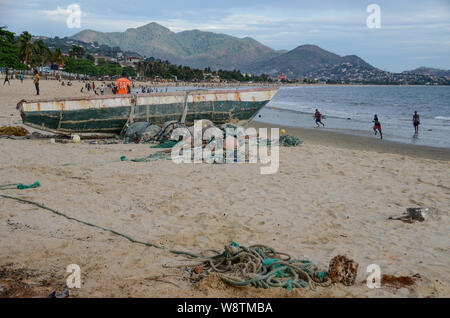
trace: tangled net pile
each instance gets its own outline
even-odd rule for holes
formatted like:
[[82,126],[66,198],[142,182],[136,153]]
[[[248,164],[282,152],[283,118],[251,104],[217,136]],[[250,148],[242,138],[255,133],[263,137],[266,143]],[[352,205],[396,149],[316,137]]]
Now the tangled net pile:
[[261,245],[252,246],[248,248],[234,242],[230,245],[226,246],[224,252],[208,258],[203,259],[202,263],[187,266],[193,269],[192,274],[192,279],[197,280],[207,276],[213,273],[217,273],[220,278],[227,283],[239,287],[249,285],[262,288],[281,287],[290,290],[294,288],[300,288],[320,286],[325,287],[330,285],[331,281],[327,272],[319,271],[313,263],[307,260],[292,260],[288,254],[277,252],[272,248]]
[[260,144],[267,145],[267,146],[271,145],[275,145],[278,143],[279,146],[288,147],[295,147],[300,146],[303,142],[301,139],[295,136],[287,135],[281,135],[278,140],[274,139],[265,139],[260,141]]
[[279,145],[281,146],[290,147],[294,147],[298,146],[302,144],[302,142],[298,137],[294,136],[286,135],[284,135],[279,138]]
[[25,129],[25,128],[18,126],[12,127],[14,126],[1,126],[0,129],[0,136],[6,135],[7,136],[25,136],[29,134],[28,130]]

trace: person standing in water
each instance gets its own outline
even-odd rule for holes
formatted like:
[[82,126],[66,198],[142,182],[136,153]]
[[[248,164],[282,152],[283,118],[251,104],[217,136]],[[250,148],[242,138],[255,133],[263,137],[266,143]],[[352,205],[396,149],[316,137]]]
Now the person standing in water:
[[317,127],[318,128],[321,126],[318,124],[322,124],[324,128],[324,126],[325,126],[321,120],[322,120],[322,115],[318,110],[317,108],[315,111],[315,112],[314,116]]
[[413,116],[413,125],[415,130],[415,134],[417,135],[419,131],[420,119],[420,117],[416,110]]
[[375,133],[376,136],[377,134],[377,130],[379,131],[381,139],[383,139],[382,132],[381,123],[380,123],[377,115],[375,113],[374,118],[372,122],[374,123],[373,129]]

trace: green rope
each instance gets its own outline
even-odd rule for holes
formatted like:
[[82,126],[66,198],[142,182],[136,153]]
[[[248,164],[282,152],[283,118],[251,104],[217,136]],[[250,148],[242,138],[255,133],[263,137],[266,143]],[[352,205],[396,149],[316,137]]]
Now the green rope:
[[[201,266],[204,270],[201,275],[193,274],[193,280],[212,274],[212,272],[217,273],[220,278],[227,283],[239,287],[250,285],[263,288],[278,287],[284,288],[288,290],[295,288],[300,288],[320,286],[326,287],[330,285],[331,283],[328,273],[323,271],[319,271],[316,266],[310,260],[291,260],[290,256],[286,254],[277,252],[272,248],[264,246],[254,246],[247,248],[234,242],[230,245],[225,247],[224,252],[203,260],[201,264],[191,264],[187,267],[194,267]],[[281,260],[282,255],[288,256]]]
[[[126,239],[133,243],[140,244],[148,247],[152,247],[165,250],[167,249],[163,246],[161,246],[150,243],[139,241],[117,231],[90,223],[67,215],[61,212],[51,208],[45,206],[39,203],[33,201],[20,198],[8,195],[0,194],[0,197],[13,200],[24,203],[33,205],[45,210],[49,211],[55,214],[63,217],[69,220],[75,221],[82,224],[112,233],[112,234],[117,235]],[[184,255],[189,256],[195,258],[200,258],[200,256],[193,254],[189,252],[173,250],[167,250],[171,253],[179,255]],[[9,184],[7,185],[0,186],[0,190],[13,189],[8,187],[4,188],[1,187],[8,186],[15,186],[15,188],[20,189],[18,186],[23,184]],[[40,186],[39,182],[37,182],[28,186],[24,186],[23,189],[35,188]]]
[[126,156],[123,156],[119,159],[122,161],[143,162],[151,162],[165,159],[166,160],[171,160],[171,156],[170,153],[166,153],[162,151],[157,151],[159,152],[155,152],[155,153],[143,158],[137,158],[129,160]]
[[36,182],[32,184],[28,185],[26,185],[21,183],[17,183],[11,184],[0,185],[0,190],[14,189],[25,190],[23,189],[37,188],[41,186],[39,181]]

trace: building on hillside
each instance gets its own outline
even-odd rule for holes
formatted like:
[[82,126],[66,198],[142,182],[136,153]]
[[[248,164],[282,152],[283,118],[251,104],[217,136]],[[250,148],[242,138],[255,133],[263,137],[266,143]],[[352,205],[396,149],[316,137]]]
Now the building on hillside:
[[117,62],[117,59],[114,58],[109,56],[98,55],[98,53],[96,53],[94,54],[95,60],[95,65],[98,65],[98,60],[100,59],[104,59],[106,61],[113,62]]
[[120,65],[123,67],[131,66],[134,67],[136,63],[140,62],[144,60],[142,57],[136,56],[126,56],[124,60],[120,61]]

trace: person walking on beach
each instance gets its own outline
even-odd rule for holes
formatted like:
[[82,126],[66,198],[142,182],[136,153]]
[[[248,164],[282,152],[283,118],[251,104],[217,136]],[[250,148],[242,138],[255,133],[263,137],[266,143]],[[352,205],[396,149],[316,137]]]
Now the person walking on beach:
[[7,84],[6,83],[7,81],[10,87],[10,83],[8,75],[9,75],[9,70],[7,69],[5,69],[5,79],[3,85]]
[[39,95],[40,91],[39,90],[39,82],[40,78],[37,70],[34,70],[34,82],[36,90],[36,95]]
[[315,111],[315,112],[314,116],[317,127],[318,128],[321,126],[318,124],[322,124],[323,127],[325,127],[324,123],[322,121],[322,115],[318,110],[317,108]]
[[380,139],[383,139],[382,132],[381,123],[380,123],[377,115],[375,113],[374,118],[372,122],[374,123],[373,129],[375,133],[376,136],[377,134],[377,130],[379,131],[380,135]]
[[413,125],[415,130],[415,134],[417,135],[419,131],[420,119],[420,117],[416,110],[413,116]]

